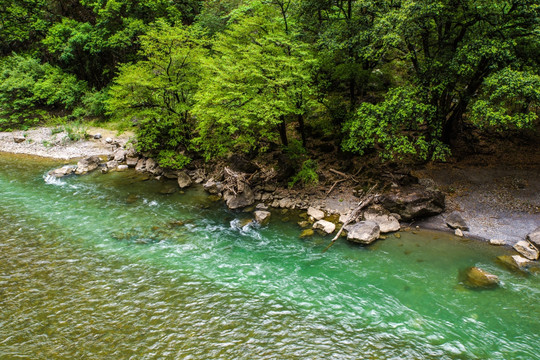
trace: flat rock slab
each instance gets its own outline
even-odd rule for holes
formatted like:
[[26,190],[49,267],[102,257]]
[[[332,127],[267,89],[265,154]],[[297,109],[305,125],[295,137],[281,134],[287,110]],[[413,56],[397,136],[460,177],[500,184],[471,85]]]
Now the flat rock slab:
[[307,211],[307,214],[312,217],[316,220],[320,220],[324,218],[325,217],[325,213],[324,212],[313,207],[309,207]]
[[329,234],[333,233],[336,227],[336,225],[331,222],[324,220],[319,220],[313,224],[313,229],[320,230],[327,234]]
[[372,221],[378,224],[380,229],[380,232],[383,233],[395,232],[400,230],[400,224],[398,220],[394,216],[390,215],[373,213],[374,212],[367,212],[363,215],[366,221]]
[[527,235],[527,240],[537,247],[538,248],[540,248],[540,227],[538,227],[532,232]]
[[448,215],[447,215],[445,220],[448,227],[452,228],[453,229],[459,229],[463,231],[467,231],[470,229],[469,228],[465,221],[462,217],[458,212],[453,212]]
[[517,243],[513,246],[515,250],[526,258],[532,260],[537,260],[539,257],[539,250],[533,245],[527,241],[523,240]]
[[380,230],[379,226],[376,222],[370,221],[362,221],[348,226],[344,229],[347,231],[347,238],[349,241],[367,245],[372,243],[379,238],[380,234]]

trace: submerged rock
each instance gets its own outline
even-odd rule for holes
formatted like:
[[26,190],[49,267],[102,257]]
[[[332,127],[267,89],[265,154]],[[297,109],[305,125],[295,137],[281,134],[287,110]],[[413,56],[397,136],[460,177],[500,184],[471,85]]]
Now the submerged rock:
[[516,251],[528,259],[533,260],[537,260],[539,257],[539,250],[533,245],[527,241],[523,240],[515,244],[513,247]]
[[517,272],[524,274],[526,273],[526,268],[534,262],[525,258],[520,255],[512,255],[514,256],[507,255],[503,255],[496,258],[496,262],[506,268],[512,271]]
[[258,210],[254,212],[255,220],[258,223],[262,225],[266,225],[270,220],[271,214],[269,211],[260,210]]
[[192,185],[192,180],[188,174],[184,171],[180,171],[179,173],[178,171],[178,184],[181,189],[183,189],[188,187]]
[[468,268],[462,276],[464,285],[470,288],[477,289],[489,289],[496,288],[499,284],[499,280],[498,276],[492,274],[480,268],[476,267]]
[[367,245],[372,243],[379,238],[380,234],[380,228],[378,224],[372,221],[363,221],[347,226],[343,229],[347,231],[347,240],[358,243],[362,244]]
[[412,185],[408,187],[393,189],[381,196],[380,202],[383,207],[390,212],[399,214],[404,221],[435,215],[444,211],[445,207],[445,196],[441,191],[433,189],[426,189],[419,185]]
[[97,169],[101,161],[101,159],[97,156],[91,156],[86,158],[79,161],[76,168],[75,173],[79,175],[87,173],[96,169]]
[[445,219],[447,226],[453,229],[459,229],[463,231],[467,231],[470,229],[469,228],[465,221],[462,217],[458,212],[452,212]]
[[313,229],[322,231],[326,234],[330,234],[333,233],[336,227],[337,226],[333,223],[325,220],[319,220],[313,224]]
[[314,230],[312,229],[306,229],[302,231],[299,237],[302,238],[304,238],[309,237],[314,235]]

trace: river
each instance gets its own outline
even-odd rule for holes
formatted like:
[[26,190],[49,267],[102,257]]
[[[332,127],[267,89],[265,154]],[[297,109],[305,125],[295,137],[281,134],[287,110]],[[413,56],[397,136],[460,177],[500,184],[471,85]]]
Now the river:
[[[328,236],[299,239],[300,228],[294,223],[294,214],[274,212],[269,226],[243,225],[252,214],[227,211],[221,202],[212,202],[201,189],[171,193],[175,182],[144,181],[135,173],[92,174],[53,181],[44,178],[48,170],[62,165],[58,161],[0,153],[0,359],[540,359],[540,278],[538,274],[519,275],[496,265],[494,258],[512,251],[435,232],[401,232],[400,237],[392,235],[370,247],[360,247],[340,240],[327,253],[321,253],[330,240]],[[501,286],[494,290],[475,291],[463,287],[457,278],[460,271],[469,266],[478,266],[501,277]]]

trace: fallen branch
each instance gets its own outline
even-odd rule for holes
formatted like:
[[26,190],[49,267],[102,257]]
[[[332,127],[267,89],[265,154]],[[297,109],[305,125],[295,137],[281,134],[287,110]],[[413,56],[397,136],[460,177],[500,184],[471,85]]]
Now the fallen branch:
[[323,254],[333,245],[340,236],[346,226],[353,222],[357,221],[360,217],[363,209],[370,205],[379,195],[377,194],[371,194],[378,184],[376,184],[367,192],[359,203],[357,207],[351,212],[345,221],[342,227],[331,241],[329,245],[323,250]]
[[343,179],[335,181],[331,188],[327,191],[326,196],[328,196],[330,194],[337,184],[345,181],[349,179]]
[[343,177],[349,178],[349,175],[348,175],[344,173],[331,168],[330,170],[329,168],[329,171],[334,173]]

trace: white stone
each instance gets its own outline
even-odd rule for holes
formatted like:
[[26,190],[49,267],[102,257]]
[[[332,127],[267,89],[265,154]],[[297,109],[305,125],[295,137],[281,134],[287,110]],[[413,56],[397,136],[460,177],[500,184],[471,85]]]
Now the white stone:
[[309,207],[307,211],[307,214],[312,217],[316,220],[320,220],[324,218],[325,214],[324,212],[313,207]]
[[501,246],[506,244],[507,243],[503,240],[501,239],[490,239],[489,241],[491,245]]
[[313,229],[320,230],[321,230],[327,234],[329,234],[333,233],[336,227],[336,225],[331,222],[324,220],[319,220],[313,224]]
[[534,246],[530,243],[524,240],[517,242],[514,246],[513,246],[516,251],[528,259],[533,260],[537,260],[539,257],[539,250]]
[[455,235],[459,237],[463,237],[464,236],[462,230],[458,228],[456,229],[455,230]]
[[379,214],[371,212],[366,212],[364,215],[365,220],[374,222],[378,224],[380,229],[380,233],[385,233],[399,231],[400,229],[400,224],[398,220],[394,217],[390,215]]
[[119,165],[117,168],[117,171],[126,171],[128,169],[128,165],[122,164],[123,165]]
[[378,224],[372,221],[362,221],[352,225],[348,225],[345,229],[347,232],[347,239],[350,241],[360,243],[365,245],[370,244],[379,238],[380,234],[380,229]]

